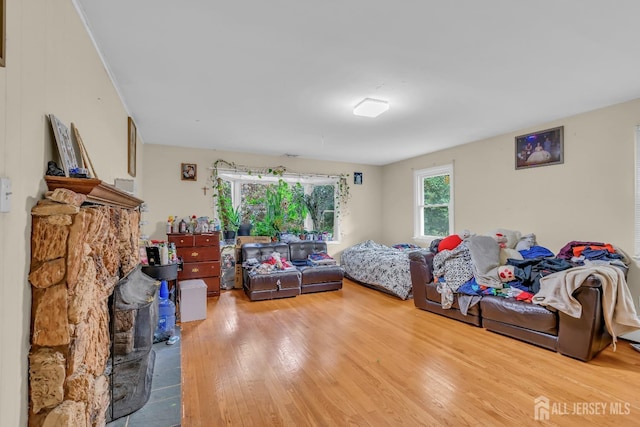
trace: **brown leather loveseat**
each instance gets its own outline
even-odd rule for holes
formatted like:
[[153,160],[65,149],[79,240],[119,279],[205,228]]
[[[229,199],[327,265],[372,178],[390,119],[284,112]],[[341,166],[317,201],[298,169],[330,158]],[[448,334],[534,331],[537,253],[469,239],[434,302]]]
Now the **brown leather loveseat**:
[[280,271],[275,271],[269,274],[253,274],[250,268],[243,268],[243,289],[251,301],[263,300],[287,297],[294,297],[301,294],[342,289],[344,270],[340,265],[308,265],[307,260],[311,254],[327,251],[326,241],[302,241],[300,242],[249,243],[242,245],[241,254],[241,263],[253,258],[258,262],[266,261],[277,251],[281,258],[290,261],[296,268]]
[[416,307],[480,327],[545,348],[582,361],[588,361],[613,342],[605,327],[602,311],[602,289],[599,280],[591,275],[572,295],[582,304],[582,314],[580,318],[574,318],[563,313],[549,310],[542,306],[509,298],[494,296],[483,296],[479,303],[469,308],[466,315],[461,314],[459,298],[456,295],[452,308],[442,309],[441,296],[433,282],[432,269],[433,254],[415,252],[410,254],[410,267],[414,302]]

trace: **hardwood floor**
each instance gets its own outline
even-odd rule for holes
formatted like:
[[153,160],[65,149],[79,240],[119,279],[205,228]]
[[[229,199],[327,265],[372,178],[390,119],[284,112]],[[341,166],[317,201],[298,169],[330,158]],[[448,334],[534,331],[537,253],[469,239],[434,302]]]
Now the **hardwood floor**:
[[[610,346],[588,364],[546,350],[415,308],[412,300],[404,301],[346,280],[342,290],[269,301],[250,302],[241,290],[224,291],[220,297],[209,298],[207,320],[182,324],[183,427],[242,426],[520,426],[528,425],[597,426],[640,426],[640,354],[631,349],[628,342],[620,339],[616,353]],[[548,398],[549,421],[534,420],[534,400],[539,397]]]

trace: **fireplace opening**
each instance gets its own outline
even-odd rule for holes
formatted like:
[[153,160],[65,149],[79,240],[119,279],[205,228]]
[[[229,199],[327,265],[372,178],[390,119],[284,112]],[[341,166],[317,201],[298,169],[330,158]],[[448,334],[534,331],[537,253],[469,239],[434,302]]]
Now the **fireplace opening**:
[[126,416],[136,411],[146,404],[150,397],[155,358],[155,353],[152,348],[155,328],[158,318],[156,295],[159,282],[143,273],[139,265],[124,278],[117,283],[113,293],[109,298],[111,349],[106,373],[109,377],[111,390],[111,402],[106,416],[107,422]]

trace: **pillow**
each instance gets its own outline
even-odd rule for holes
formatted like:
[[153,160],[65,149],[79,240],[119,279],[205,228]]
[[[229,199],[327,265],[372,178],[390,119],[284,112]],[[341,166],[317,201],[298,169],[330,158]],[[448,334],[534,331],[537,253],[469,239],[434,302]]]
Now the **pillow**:
[[456,248],[462,241],[462,240],[459,235],[456,234],[448,236],[441,240],[438,246],[438,252],[440,252],[444,250],[452,250]]

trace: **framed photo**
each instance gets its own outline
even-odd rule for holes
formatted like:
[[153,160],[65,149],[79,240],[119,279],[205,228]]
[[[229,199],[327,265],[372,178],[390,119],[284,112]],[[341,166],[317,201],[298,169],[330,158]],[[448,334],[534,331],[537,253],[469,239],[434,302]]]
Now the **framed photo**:
[[554,128],[540,131],[515,137],[515,161],[516,169],[525,169],[534,167],[561,164],[564,162],[564,149],[563,132],[564,126]]
[[132,118],[128,116],[128,172],[130,176],[135,177],[136,175],[136,158],[137,136],[137,131],[136,126]]
[[197,164],[187,163],[181,163],[181,178],[182,180],[193,181],[197,181]]
[[76,151],[72,143],[69,128],[54,115],[50,114],[49,116],[54,134],[61,162],[61,166],[65,173],[66,178],[70,176],[70,170],[80,167],[77,160]]
[[357,185],[362,185],[363,183],[363,173],[361,172],[354,172],[354,184]]

